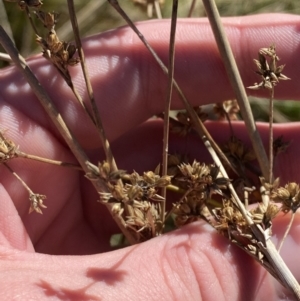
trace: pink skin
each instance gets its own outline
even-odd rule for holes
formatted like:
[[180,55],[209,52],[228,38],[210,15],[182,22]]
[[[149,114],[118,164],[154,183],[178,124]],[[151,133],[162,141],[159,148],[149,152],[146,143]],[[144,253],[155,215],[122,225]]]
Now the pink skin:
[[[142,244],[110,252],[108,241],[110,234],[119,232],[104,206],[96,202],[99,197],[88,181],[78,173],[67,169],[16,158],[9,164],[35,192],[47,195],[45,203],[48,207],[42,216],[35,213],[28,215],[27,193],[5,167],[1,166],[0,181],[0,300],[232,300],[294,300],[290,294],[241,250],[231,245],[204,222],[195,223]],[[161,161],[162,122],[145,121],[154,114],[163,111],[167,80],[134,34],[126,27],[89,38],[84,42],[89,68],[96,96],[119,168],[140,171],[152,169]],[[260,80],[253,71],[255,67],[252,61],[257,55],[258,48],[268,46],[275,41],[282,64],[288,64],[283,72],[294,80],[280,83],[275,92],[276,98],[299,99],[300,86],[297,80],[299,67],[300,17],[276,14],[224,19],[229,38],[246,87]],[[8,129],[6,135],[26,152],[54,159],[75,162],[74,158],[54,128],[24,80],[12,66],[0,72],[0,122],[2,129]],[[207,20],[179,20],[176,44],[176,59],[175,76],[190,102],[195,105],[220,101],[234,96],[228,83]],[[101,146],[95,132],[79,107],[67,86],[47,61],[38,56],[29,60],[30,65],[55,102],[70,128],[95,161],[100,160]],[[275,173],[281,176],[281,183],[300,180],[297,162],[299,151],[299,123],[274,126],[275,137],[281,135],[293,142],[286,153],[280,155],[275,165]],[[166,62],[167,56],[169,21],[153,21],[138,24],[140,29]],[[300,235],[299,231],[300,221],[297,214],[294,226],[282,250],[283,257],[296,277],[300,280],[299,251]],[[186,152],[202,161],[210,159],[196,135],[191,135],[187,140],[171,136],[170,152]],[[228,124],[209,122],[208,127],[218,142],[224,142],[229,133]],[[280,216],[274,223],[274,241],[276,244],[282,235],[290,216]],[[79,66],[72,69],[75,84],[82,95],[87,97]],[[234,126],[238,137],[249,143],[243,124],[237,122]],[[266,144],[268,133],[267,125],[259,123],[259,129]],[[172,107],[178,109],[183,107],[175,92]],[[255,95],[266,95],[267,91],[258,91]]]

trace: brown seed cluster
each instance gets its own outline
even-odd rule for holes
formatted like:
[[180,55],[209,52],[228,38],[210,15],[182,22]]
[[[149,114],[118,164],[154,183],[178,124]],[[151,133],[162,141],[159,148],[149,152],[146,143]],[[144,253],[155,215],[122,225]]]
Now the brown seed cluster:
[[292,182],[287,184],[283,187],[279,187],[272,192],[271,197],[276,201],[280,202],[282,205],[281,210],[285,213],[289,213],[287,212],[292,211],[294,213],[297,211],[300,206],[300,193],[299,184],[295,183],[296,182]]
[[44,12],[40,10],[35,12],[35,13],[38,18],[43,24],[45,28],[47,28],[48,32],[45,38],[37,35],[36,42],[42,47],[43,51],[43,56],[47,59],[53,63],[53,64],[59,71],[69,86],[72,86],[72,82],[71,77],[69,73],[68,67],[73,66],[79,63],[79,58],[74,56],[77,50],[76,46],[65,41],[61,41],[58,37],[54,29],[57,22],[58,14],[56,13]]
[[240,109],[236,99],[232,100],[227,100],[220,103],[216,103],[213,108],[213,110],[218,120],[223,120],[228,118],[230,120],[238,120],[238,118],[237,114],[239,113]]
[[8,139],[4,136],[2,131],[0,131],[0,164],[5,162],[13,158],[17,157],[17,154],[18,148],[13,141],[12,141]]
[[285,65],[276,66],[279,59],[276,53],[276,49],[274,44],[267,48],[260,48],[258,55],[258,60],[254,59],[254,62],[259,70],[255,72],[261,76],[262,80],[259,84],[255,83],[255,85],[247,88],[254,89],[266,88],[271,90],[275,86],[279,83],[279,80],[288,80],[291,79],[282,74],[283,68],[284,70]]
[[[144,241],[156,236],[160,233],[163,226],[161,219],[161,207],[160,203],[165,199],[157,192],[160,188],[168,186],[171,181],[171,176],[160,177],[158,168],[155,172],[150,171],[144,172],[142,176],[135,172],[131,174],[127,174],[123,171],[117,173],[111,172],[108,162],[104,162],[98,165],[98,172],[91,172],[86,176],[91,179],[101,178],[108,191],[100,193],[100,202],[108,204],[112,204],[112,208],[113,214],[119,215],[124,221],[124,225],[133,232],[138,242]],[[124,184],[117,181],[122,178]]]

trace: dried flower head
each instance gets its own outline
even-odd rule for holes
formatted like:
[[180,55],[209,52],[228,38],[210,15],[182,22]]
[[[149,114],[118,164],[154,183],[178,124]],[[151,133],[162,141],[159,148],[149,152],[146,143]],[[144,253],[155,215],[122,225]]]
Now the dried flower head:
[[0,132],[0,163],[6,162],[7,161],[17,156],[18,147],[11,141],[5,137],[1,131]]
[[285,213],[292,211],[293,213],[297,211],[297,210],[300,206],[300,192],[299,185],[294,182],[292,182],[287,184],[286,183],[285,187],[280,187],[275,190],[271,195],[271,198],[282,203],[282,205],[281,210]]
[[[186,111],[179,111],[176,116],[177,120],[171,119],[170,120],[170,130],[171,132],[179,135],[184,137],[189,133],[190,133],[193,127],[193,123],[188,112]],[[195,112],[202,121],[203,123],[208,118],[207,114],[202,111],[201,107],[194,107]]]
[[54,28],[57,22],[59,15],[59,14],[54,12],[50,13],[51,12],[46,12],[39,10],[34,12],[38,18],[43,24],[45,28],[46,28],[50,31],[54,30]]
[[47,196],[38,194],[30,193],[29,197],[30,203],[29,213],[36,211],[37,213],[42,214],[42,212],[41,208],[48,208],[43,204],[43,200],[47,198],[45,197]]
[[227,100],[220,103],[216,103],[213,108],[214,112],[218,118],[218,120],[223,120],[226,118],[226,114],[230,120],[236,120],[238,119],[237,114],[239,113],[240,109],[238,105],[237,100],[233,99],[235,100]]
[[222,149],[224,153],[232,164],[241,171],[241,174],[244,174],[245,164],[254,160],[255,159],[255,155],[253,151],[247,148],[241,140],[234,136],[231,136],[229,141],[222,147]]
[[264,177],[259,177],[261,184],[266,190],[266,193],[270,195],[272,195],[273,191],[277,189],[279,186],[280,179],[279,177],[275,179],[273,183],[270,183],[266,181]]
[[[258,54],[259,58],[258,60],[254,59],[254,61],[258,69],[259,70],[255,72],[262,77],[262,81],[258,85],[256,82],[254,86],[247,87],[253,89],[267,88],[271,90],[275,86],[279,83],[279,80],[288,80],[291,79],[282,74],[283,68],[284,70],[285,65],[276,66],[279,59],[276,53],[275,45],[274,44],[267,48],[261,48]],[[266,59],[269,58],[269,60]]]
[[274,157],[281,153],[285,152],[290,145],[292,143],[289,141],[285,141],[284,142],[283,137],[282,135],[280,136],[274,140],[273,145],[273,149]]
[[158,230],[163,226],[160,219],[159,208],[159,204],[152,204],[146,201],[142,202],[135,202],[127,207],[128,211],[128,214],[125,219],[126,226],[133,230],[139,236],[138,241],[143,241],[156,236],[159,232]]
[[230,181],[229,179],[222,177],[221,173],[219,172],[219,168],[213,164],[211,165],[206,165],[203,163],[201,164],[195,160],[192,165],[184,163],[182,163],[179,167],[183,177],[179,177],[178,180],[186,182],[189,190],[194,190],[205,193],[205,198],[210,198],[212,194],[217,193],[222,195],[221,189],[225,189]]
[[257,224],[261,224],[263,229],[267,229],[271,227],[271,223],[272,219],[274,219],[279,211],[280,211],[279,207],[275,204],[270,202],[268,205],[262,204],[264,203],[259,203],[257,207],[256,208],[251,210],[250,212],[252,215],[252,220]]
[[56,22],[57,24],[58,13],[48,13],[38,10],[36,14],[38,18],[48,30],[47,36],[44,38],[37,35],[36,42],[42,47],[43,51],[43,56],[50,61],[56,67],[63,77],[68,85],[72,88],[72,82],[71,77],[69,73],[68,66],[73,66],[79,63],[80,60],[79,57],[74,57],[77,49],[74,45],[60,40],[56,33],[54,29]]
[[224,207],[220,208],[213,209],[213,211],[216,221],[213,225],[214,227],[224,235],[230,238],[231,236],[231,232],[232,230],[243,229],[247,224],[245,219],[242,214],[239,210],[233,203],[232,201],[227,199],[223,199],[223,206]]

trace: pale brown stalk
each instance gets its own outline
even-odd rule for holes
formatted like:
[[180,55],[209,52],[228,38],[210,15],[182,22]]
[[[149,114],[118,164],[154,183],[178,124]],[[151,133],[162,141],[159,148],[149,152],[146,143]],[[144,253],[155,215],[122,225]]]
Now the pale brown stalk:
[[31,16],[29,9],[27,5],[25,5],[25,11],[28,18],[30,22],[31,26],[34,31],[37,36],[38,34],[38,32],[34,23]]
[[202,0],[213,31],[223,62],[231,84],[234,90],[235,94],[237,100],[251,141],[258,161],[263,175],[267,179],[269,179],[269,162],[259,133],[256,127],[250,106],[245,89],[236,64],[232,51],[223,26],[221,20],[219,13],[214,0]]
[[[173,79],[173,83],[174,87],[178,93],[186,109],[191,117],[193,123],[197,132],[201,138],[204,134],[218,153],[218,154],[226,164],[228,166],[238,175],[238,173],[227,158],[209,133],[205,127],[203,123],[193,108],[189,103],[186,98],[184,94],[177,83],[175,79]],[[108,0],[110,4],[114,7],[123,18],[137,35],[154,58],[161,68],[164,73],[168,76],[168,69],[161,60],[142,34],[131,20],[126,14],[120,6],[117,0]]]
[[[167,97],[165,102],[164,115],[164,130],[163,147],[162,170],[162,176],[166,176],[168,167],[168,159],[169,137],[169,120],[173,87],[174,68],[175,52],[175,42],[176,28],[177,18],[178,0],[173,0],[172,13],[171,28],[169,48],[168,79]],[[164,200],[161,207],[161,219],[164,224],[165,219],[166,201],[166,187],[162,187],[162,196]]]
[[41,162],[51,164],[60,166],[65,167],[74,168],[72,169],[83,171],[83,170],[79,165],[71,163],[60,161],[50,159],[41,157],[39,156],[28,154],[18,150],[16,152],[16,156],[22,158],[24,158]]
[[292,212],[291,218],[287,227],[283,236],[281,240],[278,248],[278,252],[280,253],[281,249],[286,238],[290,230],[294,220],[295,216],[295,212]]
[[274,160],[273,141],[273,128],[274,110],[274,87],[273,85],[270,91],[269,110],[269,182],[272,183],[273,183],[274,178],[273,175],[273,164]]
[[[160,0],[154,0],[154,6],[156,15],[158,19],[162,19],[162,15],[160,6],[159,1]],[[149,17],[149,14],[148,15]]]
[[[7,53],[10,55],[16,66],[24,77],[25,77],[31,88],[48,114],[54,124],[68,145],[82,167],[85,173],[89,173],[92,165],[89,161],[89,159],[80,145],[65,123],[48,94],[41,85],[26,63],[23,57],[19,53],[15,46],[0,25],[0,42]],[[114,215],[112,212],[112,204],[107,204],[110,213],[131,245],[137,243],[134,237],[124,225],[124,220],[118,215]],[[91,181],[95,188],[99,192],[106,191],[105,185],[99,180]],[[98,168],[94,165],[95,172],[98,172]]]
[[[294,296],[300,301],[300,287],[297,281],[289,269],[284,262],[270,239],[270,229],[263,230],[261,226],[253,222],[251,214],[246,210],[244,205],[239,198],[234,189],[231,183],[229,183],[228,187],[234,199],[236,204],[250,227],[254,236],[257,240],[261,253],[265,255],[268,260],[268,264],[264,266],[264,262],[259,261],[281,284],[285,287],[294,293]],[[226,171],[214,150],[205,136],[201,138],[204,140],[204,143],[212,157],[215,163],[219,168],[224,178],[229,178]],[[265,204],[269,204],[268,196],[262,191],[263,198]],[[257,260],[256,256],[251,256]]]
[[103,147],[106,155],[106,159],[111,167],[112,171],[117,171],[118,169],[114,158],[111,149],[110,144],[106,136],[103,125],[101,117],[95,101],[94,94],[89,76],[81,41],[79,31],[73,0],[68,0],[68,6],[70,18],[72,25],[76,43],[77,49],[80,59],[81,66],[85,81],[90,101],[92,106],[93,118],[92,118],[95,122],[98,133]]
[[191,7],[190,5],[189,11],[187,16],[188,18],[192,17],[192,14],[195,8],[196,2],[196,0],[192,0]]
[[0,52],[0,60],[9,62],[13,62],[12,61],[9,55],[5,53]]

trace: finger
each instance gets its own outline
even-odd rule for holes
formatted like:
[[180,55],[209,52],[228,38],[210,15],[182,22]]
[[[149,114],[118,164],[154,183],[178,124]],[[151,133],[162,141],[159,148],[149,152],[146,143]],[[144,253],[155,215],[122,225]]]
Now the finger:
[[[87,39],[84,44],[90,73],[98,105],[100,109],[109,138],[113,140],[154,114],[162,111],[166,95],[167,79],[143,45],[129,27],[124,27]],[[225,18],[224,22],[233,51],[246,87],[260,80],[254,72],[255,68],[252,59],[257,57],[258,48],[269,46],[274,41],[277,45],[277,51],[283,64],[288,64],[284,70],[285,74],[295,80],[283,82],[276,88],[275,97],[298,99],[300,94],[300,88],[295,79],[300,62],[294,58],[298,56],[299,40],[299,16],[274,14],[232,18]],[[232,90],[228,81],[210,28],[206,19],[195,20],[178,20],[176,44],[176,56],[175,77],[189,100],[193,105],[219,101],[234,97]],[[77,132],[82,142],[92,147],[98,140],[90,138],[96,133],[90,130],[91,125],[84,116],[78,105],[74,103],[70,90],[57,73],[48,63],[40,58],[36,58],[31,60],[31,66],[54,100],[73,131]],[[5,88],[1,94],[3,99],[21,110],[28,116],[44,126],[51,127],[43,112],[37,108],[30,90],[23,79],[15,73],[14,69],[9,69],[0,77]],[[167,62],[168,50],[169,20],[140,23],[139,28],[165,62]],[[81,94],[86,98],[85,88],[79,67],[74,67],[72,71],[74,82]],[[172,108],[184,108],[175,91]],[[267,96],[266,91],[259,91],[254,94]],[[19,98],[22,91],[22,102]]]
[[[135,170],[141,173],[147,170],[153,170],[161,161],[163,145],[163,122],[160,120],[153,120],[145,123],[134,129],[115,141],[112,145],[113,152],[120,168],[130,171]],[[298,143],[299,129],[299,123],[292,123],[287,126],[283,124],[274,124],[274,139],[282,136],[284,142],[289,143],[287,149],[276,157],[274,163],[274,173],[275,177],[280,177],[280,183],[283,185],[288,182],[300,182],[300,177],[297,163],[299,160],[300,144]],[[186,155],[191,162],[195,159],[201,162],[214,163],[198,134],[193,131],[190,135],[183,137],[171,133],[169,144],[169,154],[177,154]],[[222,148],[225,143],[227,143],[231,135],[231,131],[228,122],[212,122],[204,123],[218,145]],[[232,122],[234,134],[237,138],[242,140],[246,148],[252,149],[250,138],[248,137],[246,128],[243,122]],[[268,148],[269,126],[265,123],[258,123],[257,126],[263,141],[266,149]],[[100,154],[96,151],[95,156]]]
[[[122,300],[195,300],[215,300],[217,295],[219,300],[282,300],[283,296],[292,300],[291,294],[286,291],[281,285],[242,250],[230,244],[212,228],[202,222],[196,222],[173,232],[141,244],[113,252],[90,256],[70,257],[52,256],[22,252],[15,252],[11,254],[4,248],[0,249],[1,275],[5,275],[5,286],[1,293],[5,300],[11,300],[14,295],[34,295],[36,299],[42,300],[47,296],[57,296],[62,299],[83,300],[115,300],[122,296]],[[298,256],[299,244],[299,235],[294,232],[290,236],[282,252],[284,260]],[[299,261],[289,261],[287,265],[299,280]],[[294,224],[300,225],[298,214]]]

